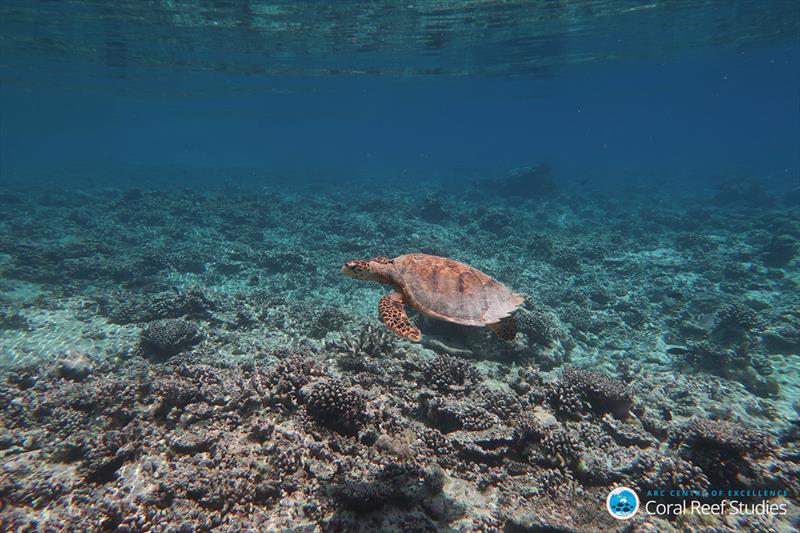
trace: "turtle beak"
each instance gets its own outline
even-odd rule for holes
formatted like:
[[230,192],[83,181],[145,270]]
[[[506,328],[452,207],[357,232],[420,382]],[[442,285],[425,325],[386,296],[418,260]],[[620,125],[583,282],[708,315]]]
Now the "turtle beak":
[[349,277],[360,280],[372,280],[372,274],[364,261],[358,260],[351,260],[344,264],[344,265],[340,271]]

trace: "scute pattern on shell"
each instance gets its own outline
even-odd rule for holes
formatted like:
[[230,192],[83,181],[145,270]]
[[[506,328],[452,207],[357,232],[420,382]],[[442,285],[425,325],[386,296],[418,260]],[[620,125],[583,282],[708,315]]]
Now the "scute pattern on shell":
[[513,292],[504,285],[490,276],[470,266],[452,259],[424,254],[407,254],[395,258],[393,262],[397,275],[396,281],[407,298],[407,302],[420,311],[435,318],[464,325],[483,326],[497,322],[513,313],[524,301],[522,296]]

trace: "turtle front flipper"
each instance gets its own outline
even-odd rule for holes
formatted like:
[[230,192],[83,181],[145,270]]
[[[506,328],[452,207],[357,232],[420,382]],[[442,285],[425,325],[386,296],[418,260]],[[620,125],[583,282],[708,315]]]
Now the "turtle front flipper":
[[401,337],[417,342],[421,339],[421,331],[411,323],[404,309],[404,298],[402,294],[398,292],[394,292],[381,298],[379,302],[379,313],[380,317],[387,327]]
[[492,324],[488,324],[488,327],[500,338],[509,342],[515,339],[517,331],[517,323],[515,317],[512,315],[504,318],[497,322]]

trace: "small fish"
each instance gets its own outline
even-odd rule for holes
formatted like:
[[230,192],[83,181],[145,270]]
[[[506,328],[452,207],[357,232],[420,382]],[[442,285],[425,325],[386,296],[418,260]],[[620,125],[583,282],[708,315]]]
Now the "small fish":
[[676,346],[672,346],[666,350],[666,354],[667,353],[671,355],[684,355],[688,354],[689,350],[685,347]]

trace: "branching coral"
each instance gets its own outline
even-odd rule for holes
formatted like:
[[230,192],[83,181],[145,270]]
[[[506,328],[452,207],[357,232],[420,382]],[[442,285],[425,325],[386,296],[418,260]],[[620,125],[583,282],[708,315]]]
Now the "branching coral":
[[267,402],[275,404],[282,404],[288,406],[296,406],[299,400],[299,394],[301,389],[312,380],[322,377],[324,373],[320,367],[311,359],[305,358],[299,355],[291,355],[279,362],[267,376],[266,390],[262,391],[267,397]]
[[479,373],[472,364],[465,360],[447,355],[438,355],[434,359],[424,362],[421,366],[422,380],[433,388],[437,390],[445,392],[455,387],[468,387],[480,381],[481,377]]
[[671,490],[684,492],[695,491],[702,492],[709,488],[710,484],[709,480],[701,468],[683,459],[667,456],[643,456],[637,462],[636,466],[637,476],[634,482],[640,494],[646,494],[648,490],[662,490],[667,487]]
[[479,394],[483,399],[483,407],[503,420],[508,420],[516,418],[522,412],[524,408],[523,402],[513,393],[494,389],[481,389]]
[[545,346],[549,346],[553,343],[556,333],[556,329],[551,316],[543,309],[536,307],[531,310],[521,309],[516,313],[516,317],[519,331],[527,335],[530,342]]
[[747,455],[755,457],[763,456],[769,453],[773,446],[770,437],[761,431],[749,429],[737,423],[696,418],[691,421],[675,436],[684,445],[697,450],[705,450],[712,448],[723,451],[730,455],[741,457]]
[[552,458],[559,464],[566,464],[575,461],[579,455],[579,443],[571,433],[565,430],[553,429],[546,429],[539,443],[542,450],[548,456]]
[[360,394],[348,388],[338,380],[330,379],[319,381],[304,388],[301,392],[305,398],[307,411],[317,423],[344,434],[355,434],[361,427],[365,419],[366,402]]
[[774,446],[769,436],[761,431],[749,429],[737,423],[704,419],[693,419],[683,427],[675,430],[671,438],[671,443],[683,458],[701,467],[714,483],[725,483],[735,481],[740,474],[749,474],[752,470],[751,459],[768,455]]
[[370,324],[361,329],[357,334],[353,333],[348,333],[335,340],[331,341],[326,344],[326,349],[339,354],[354,357],[376,357],[374,358],[386,357],[394,351],[397,345],[396,337],[384,328],[379,328]]
[[573,368],[568,368],[563,371],[561,378],[558,383],[548,389],[547,396],[550,403],[558,412],[574,418],[580,418],[585,415],[611,413],[620,418],[626,418],[633,402],[633,398],[625,385],[621,382],[599,373],[583,369]]
[[693,367],[701,369],[710,370],[714,369],[719,370],[729,367],[732,361],[737,357],[733,350],[723,348],[715,344],[708,341],[689,342],[683,355],[686,362]]
[[141,330],[140,341],[140,347],[144,354],[159,359],[169,358],[191,347],[200,340],[200,332],[194,324],[183,319],[164,319],[151,322]]
[[763,326],[763,322],[757,312],[748,306],[740,303],[734,303],[723,306],[716,314],[714,328],[714,334],[724,341],[738,339],[741,335],[754,330],[759,329]]
[[371,479],[347,479],[335,487],[335,494],[338,500],[346,507],[356,511],[363,512],[375,510],[387,505],[410,506],[422,499],[438,494],[442,490],[443,482],[440,475],[434,471],[427,471],[415,466],[396,464],[390,464],[371,474]]
[[442,432],[447,433],[461,429],[470,430],[482,430],[487,429],[499,421],[497,417],[484,409],[471,404],[466,404],[460,401],[443,396],[426,394],[420,398],[420,410],[423,418]]

